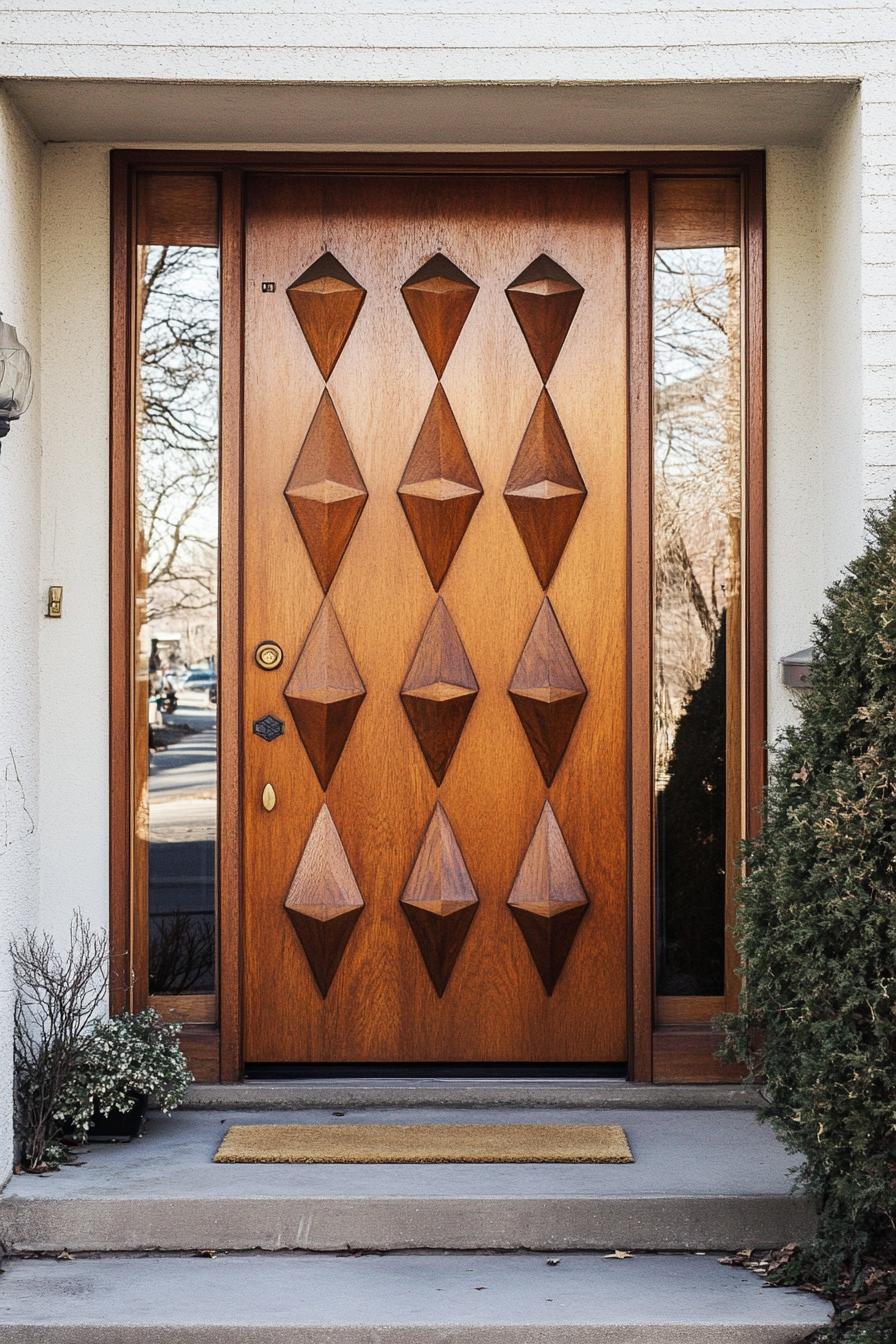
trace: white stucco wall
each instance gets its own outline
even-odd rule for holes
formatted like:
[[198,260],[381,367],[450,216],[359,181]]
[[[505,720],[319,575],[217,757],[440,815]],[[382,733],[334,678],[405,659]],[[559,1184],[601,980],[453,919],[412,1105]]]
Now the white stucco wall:
[[[778,659],[811,643],[812,623],[828,585],[861,548],[864,509],[880,501],[870,497],[863,462],[863,400],[868,352],[863,337],[863,281],[861,100],[857,94],[841,109],[818,148],[772,149],[767,153],[768,377],[768,657],[769,738],[794,718],[795,696],[780,684]],[[877,477],[877,488],[885,493],[885,480]]]
[[108,919],[108,678],[109,162],[108,147],[56,145],[44,149],[41,244],[42,290],[42,349],[44,464],[42,476],[40,569],[42,586],[64,585],[63,619],[43,622],[40,628],[41,809],[50,820],[46,834],[53,838],[40,851],[40,923],[64,941],[72,908],[77,905],[96,927],[105,927]]
[[[38,894],[38,832],[39,686],[37,674],[40,603],[38,559],[41,453],[39,388],[30,410],[0,443],[0,1184],[9,1173],[12,1156],[12,991],[8,943],[36,911]],[[6,96],[0,92],[0,213],[3,241],[0,251],[0,308],[33,354],[40,354],[40,148]]]

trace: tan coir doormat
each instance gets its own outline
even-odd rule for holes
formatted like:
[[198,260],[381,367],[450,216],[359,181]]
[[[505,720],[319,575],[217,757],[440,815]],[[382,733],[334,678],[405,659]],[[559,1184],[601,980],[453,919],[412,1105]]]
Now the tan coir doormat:
[[284,1124],[232,1125],[220,1145],[214,1159],[218,1163],[632,1163],[633,1159],[623,1128],[614,1124],[483,1124]]

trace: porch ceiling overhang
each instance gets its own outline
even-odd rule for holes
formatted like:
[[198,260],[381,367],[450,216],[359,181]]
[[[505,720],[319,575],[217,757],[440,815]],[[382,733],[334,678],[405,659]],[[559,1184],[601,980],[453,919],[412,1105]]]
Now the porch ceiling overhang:
[[144,144],[346,147],[408,146],[503,147],[707,146],[749,147],[818,143],[854,84],[844,81],[679,82],[659,84],[438,84],[416,85],[241,83],[181,83],[145,81],[30,79],[7,81],[5,86],[41,140]]

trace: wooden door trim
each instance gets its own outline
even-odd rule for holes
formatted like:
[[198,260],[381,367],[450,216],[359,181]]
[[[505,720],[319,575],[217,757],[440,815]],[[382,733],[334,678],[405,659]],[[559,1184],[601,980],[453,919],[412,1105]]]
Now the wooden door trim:
[[[218,172],[222,183],[221,524],[239,535],[242,447],[243,186],[247,173],[550,174],[623,173],[629,181],[630,316],[629,321],[630,552],[628,580],[631,612],[650,590],[651,572],[642,544],[650,535],[650,425],[651,421],[649,184],[652,172],[696,175],[734,172],[743,180],[745,355],[745,657],[744,680],[745,784],[748,834],[756,832],[765,777],[766,656],[765,377],[765,156],[763,151],[557,152],[548,153],[268,152],[121,149],[111,151],[110,648],[110,910],[111,1000],[113,1009],[141,1005],[146,995],[138,980],[144,974],[132,900],[133,836],[132,732],[133,726],[134,471],[132,398],[135,370],[132,245],[136,170]],[[651,650],[648,630],[630,630],[629,725],[630,831],[629,892],[630,1077],[671,1081],[679,1061],[686,1061],[689,1078],[707,1081],[731,1075],[713,1056],[714,1035],[704,1027],[655,1027],[653,981],[654,944],[651,744],[652,707],[649,689]],[[231,593],[230,606],[222,603],[220,660],[231,693],[222,690],[219,728],[221,835],[219,850],[219,1029],[184,1034],[199,1077],[234,1081],[241,1076],[240,854],[239,843],[239,550],[232,544],[222,548],[221,577]]]
[[628,370],[629,420],[629,536],[628,619],[629,644],[628,701],[629,835],[629,1076],[640,1083],[653,1080],[654,928],[653,838],[654,830],[653,778],[652,622],[632,620],[632,612],[652,610],[652,411],[653,389],[652,352],[652,253],[650,227],[650,183],[648,171],[636,168],[629,175],[629,347]]
[[221,1082],[237,1081],[242,1074],[241,915],[242,833],[240,811],[242,758],[241,741],[242,707],[241,703],[240,648],[242,620],[243,304],[243,173],[229,166],[221,173],[221,255],[220,527],[220,537],[228,542],[220,547],[220,593],[230,597],[219,605],[219,713],[218,980]]
[[111,164],[110,501],[109,583],[110,595],[110,625],[109,629],[110,727],[109,785],[110,789],[110,899],[109,922],[110,964],[110,1005],[113,1013],[131,1006],[133,929],[132,924],[133,782],[132,758],[133,702],[133,528],[133,398],[134,372],[133,261],[134,177],[125,158],[113,155]]

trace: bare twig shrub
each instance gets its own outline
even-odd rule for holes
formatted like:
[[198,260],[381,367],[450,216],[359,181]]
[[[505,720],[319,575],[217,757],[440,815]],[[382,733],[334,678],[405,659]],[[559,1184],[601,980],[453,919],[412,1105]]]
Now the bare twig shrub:
[[28,930],[10,944],[15,982],[14,1054],[16,1089],[16,1129],[23,1169],[33,1172],[48,1170],[66,1158],[66,1149],[62,1139],[64,1117],[59,1111],[59,1103],[77,1065],[87,1029],[104,1007],[107,983],[107,943],[104,935],[93,931],[88,920],[76,911],[70,923],[68,947],[58,951],[51,935]]

